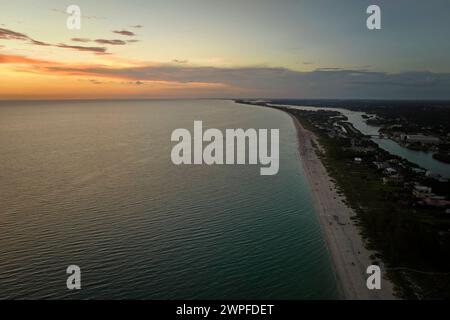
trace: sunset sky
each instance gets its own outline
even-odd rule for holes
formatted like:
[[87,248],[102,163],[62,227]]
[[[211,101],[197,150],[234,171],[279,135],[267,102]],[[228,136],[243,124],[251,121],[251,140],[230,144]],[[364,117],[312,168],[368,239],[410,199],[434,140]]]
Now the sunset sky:
[[[105,1],[18,0],[12,1],[0,0],[0,99],[198,98],[209,97],[225,98],[244,97],[307,98],[450,99],[450,2],[446,0],[416,1],[399,0],[395,1],[335,0],[306,1],[296,0],[151,0]],[[382,30],[371,31],[366,28],[366,8],[371,4],[378,4],[382,10]],[[66,8],[70,5],[78,5],[83,13],[81,30],[66,29]]]

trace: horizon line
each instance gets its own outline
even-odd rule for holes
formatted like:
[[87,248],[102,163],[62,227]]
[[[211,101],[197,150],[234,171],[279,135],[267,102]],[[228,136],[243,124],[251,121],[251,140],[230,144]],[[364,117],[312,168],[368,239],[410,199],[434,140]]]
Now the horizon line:
[[102,98],[92,98],[84,99],[82,98],[78,99],[74,98],[60,99],[0,99],[0,102],[72,102],[79,102],[83,101],[87,102],[92,101],[140,101],[181,100],[230,100],[234,101],[243,100],[267,100],[271,101],[278,100],[290,100],[294,101],[297,100],[320,101],[394,101],[417,102],[450,102],[450,98],[446,99],[422,99],[400,98],[383,99],[379,98],[263,98],[259,97],[249,98],[239,98],[209,97],[196,97],[194,98],[120,98],[116,99]]

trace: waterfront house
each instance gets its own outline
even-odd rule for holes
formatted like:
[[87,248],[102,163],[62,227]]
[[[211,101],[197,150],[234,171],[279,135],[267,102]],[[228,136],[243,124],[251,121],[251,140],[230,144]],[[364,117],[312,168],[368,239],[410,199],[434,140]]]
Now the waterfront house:
[[395,175],[397,172],[397,170],[391,167],[389,167],[385,169],[384,172],[386,174],[391,175]]
[[413,171],[418,174],[425,174],[426,172],[426,170],[421,168],[412,168],[412,172]]
[[400,184],[404,181],[403,176],[399,175],[393,175],[395,176],[384,177],[382,178],[383,184]]
[[401,134],[401,138],[404,142],[411,143],[416,143],[416,142],[424,144],[439,144],[440,140],[438,137],[422,135],[423,134],[403,134],[402,136]]
[[373,163],[376,167],[376,168],[380,170],[381,169],[385,169],[390,166],[389,165],[389,164],[385,162],[373,162]]
[[421,185],[415,185],[413,191],[413,195],[418,198],[425,198],[430,196],[432,191],[433,190],[429,187]]
[[428,170],[425,174],[425,176],[433,179],[440,179],[441,177],[440,175],[432,172]]

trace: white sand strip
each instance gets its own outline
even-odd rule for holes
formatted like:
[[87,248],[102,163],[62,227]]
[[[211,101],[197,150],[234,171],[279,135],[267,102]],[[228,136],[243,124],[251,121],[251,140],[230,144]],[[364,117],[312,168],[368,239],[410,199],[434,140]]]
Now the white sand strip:
[[366,285],[367,276],[366,271],[368,266],[372,264],[369,256],[375,253],[366,249],[358,228],[350,218],[356,214],[343,202],[344,197],[339,195],[325,168],[315,150],[314,144],[323,151],[316,136],[310,131],[303,128],[299,121],[291,115],[297,129],[299,145],[299,150],[302,160],[304,172],[310,185],[314,204],[328,248],[337,279],[337,284],[343,299],[394,299],[392,283],[383,275],[381,282],[381,290],[369,290]]

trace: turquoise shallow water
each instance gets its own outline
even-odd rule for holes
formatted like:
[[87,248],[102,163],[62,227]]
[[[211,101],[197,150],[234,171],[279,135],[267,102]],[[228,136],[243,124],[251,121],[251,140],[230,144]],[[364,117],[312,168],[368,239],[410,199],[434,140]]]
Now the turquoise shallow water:
[[[303,176],[297,148],[295,129],[289,116],[275,110],[239,105],[230,101],[210,100],[190,101],[51,102],[0,102],[0,298],[40,298],[227,299],[295,299],[336,298],[336,286],[326,249],[313,208],[307,184]],[[204,126],[218,128],[280,128],[280,173],[275,176],[259,176],[259,166],[174,166],[170,160],[170,133],[177,128],[192,128],[194,120],[203,120]],[[71,264],[80,265],[82,272],[82,289],[76,292],[67,290],[65,269]]]

